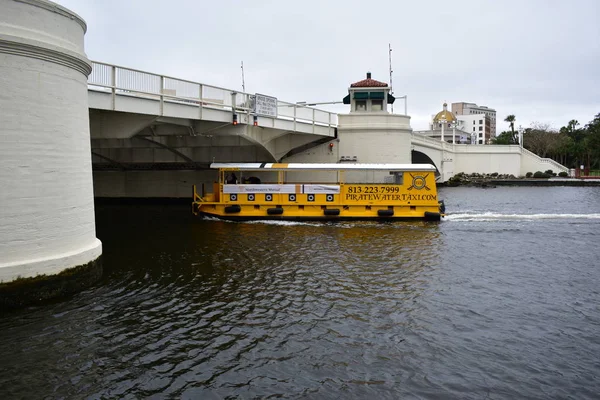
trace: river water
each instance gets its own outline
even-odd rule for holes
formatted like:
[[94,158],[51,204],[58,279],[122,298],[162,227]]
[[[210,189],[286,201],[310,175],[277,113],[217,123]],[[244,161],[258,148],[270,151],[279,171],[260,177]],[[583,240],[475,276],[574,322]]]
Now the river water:
[[96,286],[74,297],[0,315],[0,398],[175,398],[198,399],[245,398],[355,398],[364,399],[433,398],[480,399],[591,399],[600,396],[600,187],[506,187],[490,189],[442,188],[439,196],[445,199],[449,216],[440,223],[235,223],[191,218],[188,206],[160,205],[100,205],[96,208],[98,236],[104,243],[104,276]]

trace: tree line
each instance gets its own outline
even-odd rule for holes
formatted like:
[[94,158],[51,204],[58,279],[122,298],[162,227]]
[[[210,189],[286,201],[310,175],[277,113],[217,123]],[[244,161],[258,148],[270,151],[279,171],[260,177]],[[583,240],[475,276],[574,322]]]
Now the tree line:
[[[534,123],[523,131],[523,147],[543,158],[551,158],[569,168],[578,168],[582,165],[590,169],[600,169],[600,112],[589,123],[582,127],[577,120],[572,120],[558,130],[551,128],[549,124]],[[493,145],[519,144],[519,136],[514,127],[516,120],[515,115],[508,115],[504,121],[508,123],[510,130],[504,131],[491,140]]]

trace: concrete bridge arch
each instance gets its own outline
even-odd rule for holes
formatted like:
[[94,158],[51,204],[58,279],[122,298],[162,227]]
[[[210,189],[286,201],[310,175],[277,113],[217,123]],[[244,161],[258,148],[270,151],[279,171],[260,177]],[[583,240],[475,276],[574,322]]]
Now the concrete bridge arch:
[[425,152],[422,151],[422,149],[417,150],[412,148],[411,155],[411,162],[414,164],[433,164],[436,168],[436,176],[440,176],[440,170],[439,166],[441,163],[441,161],[436,161],[430,157],[437,158],[435,154],[431,154],[431,156]]

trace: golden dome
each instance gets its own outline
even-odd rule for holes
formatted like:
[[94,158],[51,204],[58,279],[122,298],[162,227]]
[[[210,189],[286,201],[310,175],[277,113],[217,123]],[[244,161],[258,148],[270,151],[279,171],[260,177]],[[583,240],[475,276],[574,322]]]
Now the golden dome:
[[451,112],[447,110],[447,103],[443,103],[443,110],[436,114],[434,118],[434,122],[439,123],[437,122],[444,121],[447,123],[453,122],[457,120],[454,114]]

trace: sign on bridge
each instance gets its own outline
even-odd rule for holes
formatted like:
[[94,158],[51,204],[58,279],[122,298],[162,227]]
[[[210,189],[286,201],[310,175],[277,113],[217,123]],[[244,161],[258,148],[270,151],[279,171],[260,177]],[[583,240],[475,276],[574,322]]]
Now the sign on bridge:
[[257,115],[276,118],[278,114],[277,111],[277,98],[264,95],[256,93],[254,97],[254,111]]

